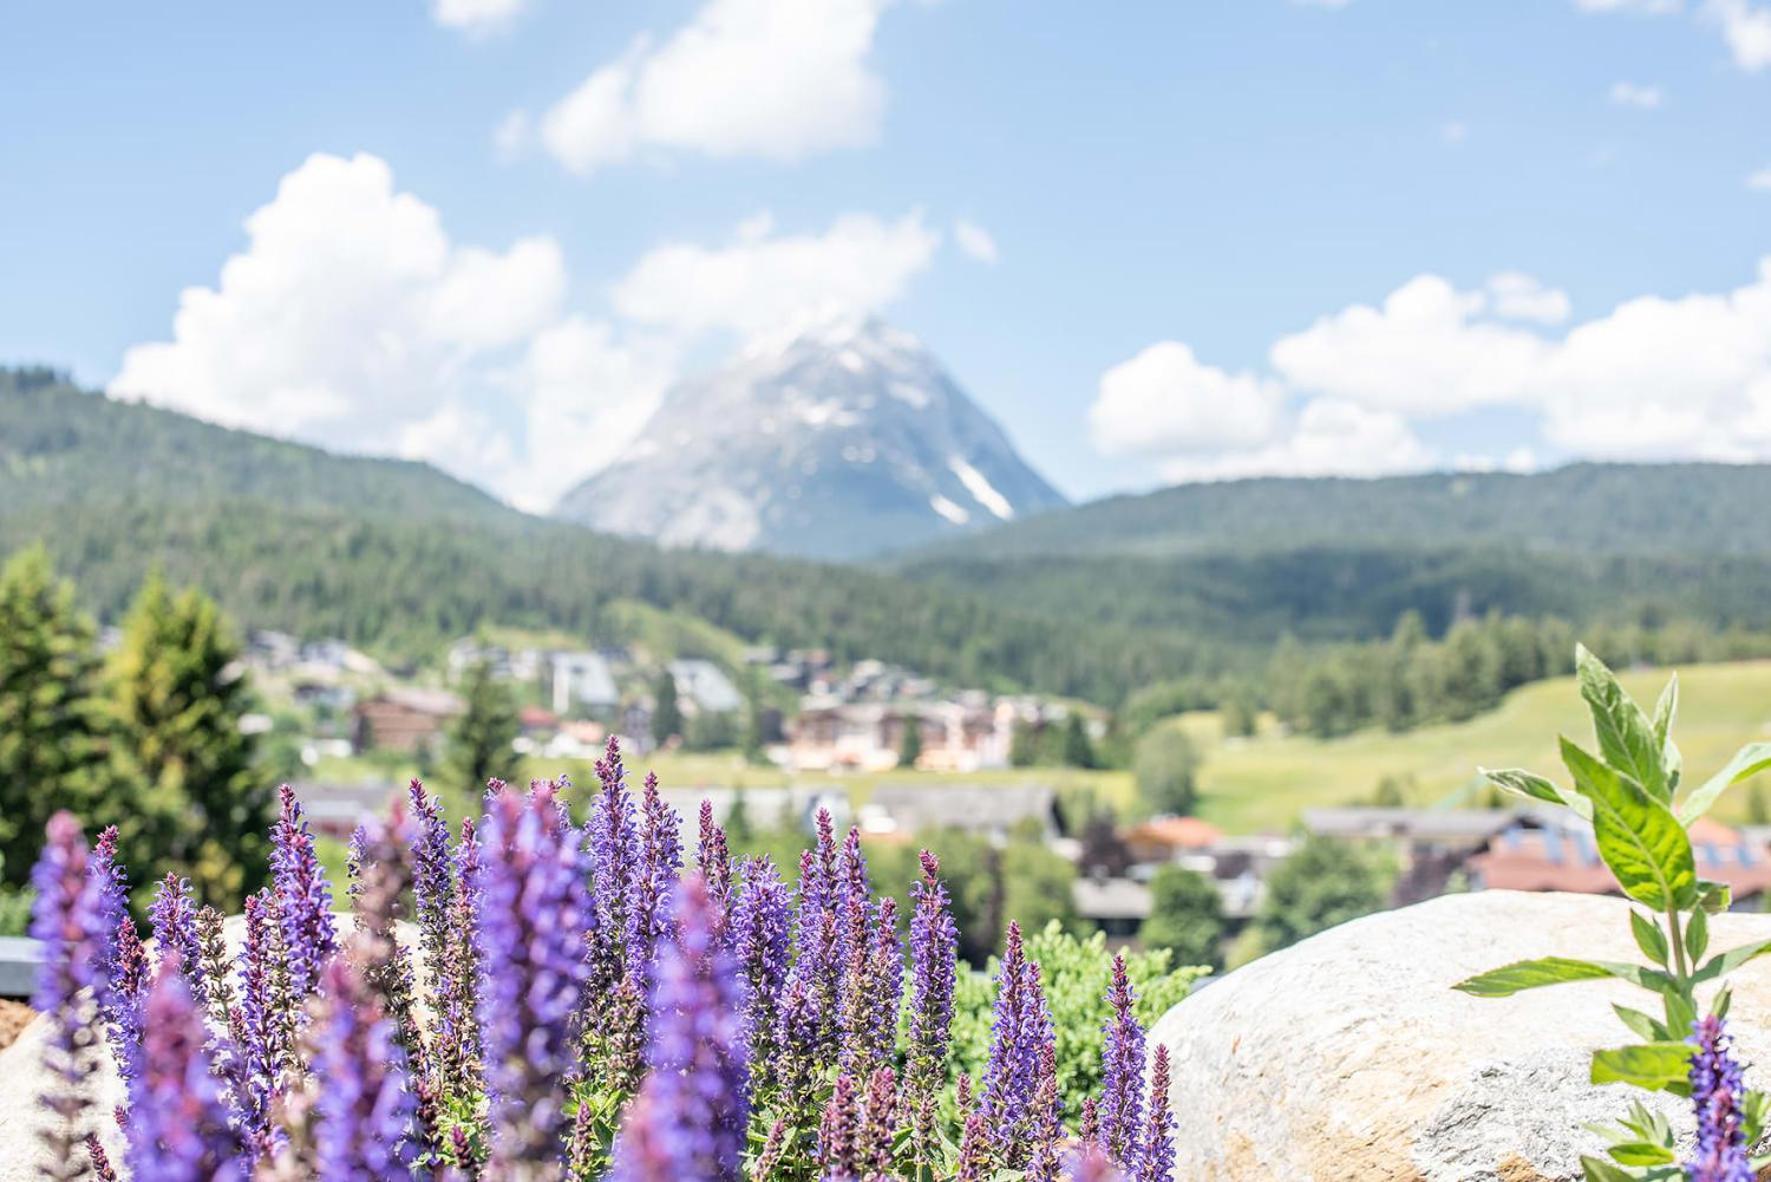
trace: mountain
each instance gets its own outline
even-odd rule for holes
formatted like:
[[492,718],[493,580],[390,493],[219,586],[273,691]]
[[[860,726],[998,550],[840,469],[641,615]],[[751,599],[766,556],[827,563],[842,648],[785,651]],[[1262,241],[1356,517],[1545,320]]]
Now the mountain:
[[149,569],[208,590],[238,621],[310,636],[339,636],[389,657],[429,660],[450,640],[488,624],[565,630],[592,640],[622,640],[633,601],[711,623],[752,643],[829,648],[840,661],[873,656],[917,668],[952,684],[1034,689],[1112,702],[1133,687],[1195,666],[1197,648],[1182,638],[1091,629],[1012,611],[965,590],[920,586],[877,571],[765,556],[673,551],[518,512],[424,464],[347,456],[206,424],[171,411],[116,401],[75,388],[50,370],[0,370],[0,560],[17,548],[41,542],[99,615],[115,620]]
[[591,477],[562,497],[555,515],[613,533],[651,538],[669,546],[763,551],[831,559],[853,559],[1064,506],[1064,498],[1020,458],[1002,429],[975,405],[916,338],[876,321],[833,323],[749,348],[718,372],[682,383],[670,391],[626,458]]

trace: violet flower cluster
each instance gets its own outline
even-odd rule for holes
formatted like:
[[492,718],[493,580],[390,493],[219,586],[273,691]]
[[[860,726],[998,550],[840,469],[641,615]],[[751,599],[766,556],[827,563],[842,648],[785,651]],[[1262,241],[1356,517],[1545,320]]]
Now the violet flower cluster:
[[1742,1102],[1746,1093],[1740,1067],[1730,1053],[1730,1041],[1722,1018],[1711,1013],[1695,1023],[1690,1041],[1697,1049],[1692,1057],[1689,1078],[1692,1101],[1697,1119],[1697,1135],[1692,1154],[1684,1166],[1689,1182],[1751,1182],[1757,1176],[1750,1165],[1743,1124]]
[[[440,800],[417,783],[350,841],[350,920],[332,915],[333,892],[299,801],[286,789],[273,832],[272,884],[247,900],[231,936],[176,876],[162,880],[149,912],[152,945],[137,930],[113,831],[89,851],[76,819],[59,813],[37,871],[33,932],[46,946],[37,1006],[53,1018],[44,1127],[53,1178],[115,1177],[105,1142],[127,1146],[123,1163],[137,1182],[409,1180],[416,1182],[737,1182],[1021,1177],[1031,1182],[1088,1177],[1165,1182],[1175,1167],[1166,1051],[1148,1057],[1123,962],[1102,985],[1110,1004],[1101,1096],[1066,1114],[1050,1008],[1016,925],[1000,961],[989,1062],[975,1087],[951,1063],[958,933],[937,860],[925,852],[901,938],[897,900],[874,892],[862,838],[821,812],[792,886],[766,857],[735,861],[710,806],[700,812],[691,872],[684,873],[680,821],[650,776],[636,800],[612,740],[589,800],[573,801],[568,781],[533,782],[525,792],[492,780],[476,814],[451,827]],[[1720,1161],[1738,1149],[1738,1084],[1717,1031],[1708,1047],[1709,1150]],[[108,1057],[127,1086],[119,1111],[98,1111],[96,1081]]]

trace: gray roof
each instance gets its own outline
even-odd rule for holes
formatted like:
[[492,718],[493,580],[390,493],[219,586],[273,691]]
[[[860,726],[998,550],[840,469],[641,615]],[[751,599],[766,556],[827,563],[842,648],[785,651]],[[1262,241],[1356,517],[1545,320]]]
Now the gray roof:
[[1052,816],[1055,793],[1050,787],[1041,785],[924,785],[892,782],[877,786],[868,803],[889,815],[901,830],[911,833],[945,827],[984,832],[1005,832],[1030,817],[1046,825]]
[[702,709],[714,713],[724,713],[738,711],[743,705],[742,695],[722,670],[712,662],[704,659],[684,659],[670,662],[668,668],[679,691],[692,700]]
[[1314,835],[1347,838],[1398,838],[1402,839],[1479,842],[1506,828],[1519,819],[1513,810],[1472,810],[1388,808],[1382,807],[1304,809],[1302,819],[1305,829]]
[[1098,879],[1081,875],[1072,884],[1072,898],[1077,911],[1082,918],[1094,920],[1132,919],[1143,920],[1153,911],[1153,894],[1148,886],[1128,878],[1110,878]]

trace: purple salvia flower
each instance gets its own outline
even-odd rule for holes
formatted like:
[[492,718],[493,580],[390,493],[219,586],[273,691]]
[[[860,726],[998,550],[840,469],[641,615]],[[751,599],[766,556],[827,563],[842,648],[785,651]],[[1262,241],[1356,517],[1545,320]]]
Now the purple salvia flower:
[[472,819],[463,819],[455,857],[455,886],[448,920],[447,943],[447,972],[440,977],[435,1059],[439,1082],[449,1095],[463,1095],[476,1092],[482,1087],[480,1032],[477,1015],[480,969],[478,942],[480,882],[479,845]]
[[862,1098],[858,1093],[853,1076],[845,1073],[837,1078],[830,1098],[825,1107],[818,1131],[817,1160],[820,1182],[859,1182],[861,1174],[861,1154]]
[[807,1123],[818,1114],[814,1103],[816,1087],[824,1063],[819,1049],[825,1022],[818,1001],[806,976],[795,973],[789,976],[777,1010],[776,1026],[771,1041],[775,1058],[768,1066],[768,1078],[781,1089],[783,1109],[796,1116],[795,1124]]
[[[610,736],[604,758],[596,763],[596,775],[602,787],[592,806],[587,830],[592,865],[594,910],[588,935],[590,970],[588,994],[593,1004],[601,1003],[627,974],[626,939],[633,920],[635,887],[639,860],[639,839],[633,800],[626,787],[619,746],[614,736]],[[595,1014],[589,1026],[596,1026]]]
[[1135,1015],[1135,997],[1123,956],[1115,956],[1107,998],[1113,1012],[1103,1027],[1103,1089],[1100,1110],[1101,1139],[1107,1154],[1123,1169],[1132,1174],[1138,1170],[1143,1114],[1146,1060],[1144,1032]]
[[315,850],[313,838],[291,786],[284,784],[280,790],[281,813],[272,831],[271,869],[276,890],[279,896],[285,948],[289,956],[292,987],[298,999],[307,997],[317,985],[323,966],[338,946],[333,925],[331,891]]
[[1019,924],[1011,922],[998,974],[998,988],[990,1050],[982,1083],[979,1103],[1003,1164],[1011,1168],[1022,1168],[1033,1145],[1031,1111],[1039,1083],[1042,1048],[1055,1040],[1040,983],[1038,966],[1026,960]]
[[984,1182],[995,1175],[993,1140],[983,1113],[974,1111],[965,1117],[958,1155],[956,1182]]
[[915,1144],[919,1164],[930,1165],[935,1148],[934,1107],[930,1102],[945,1080],[954,1000],[958,931],[950,910],[948,892],[939,879],[939,862],[934,854],[926,850],[921,852],[922,880],[911,887],[912,911],[910,922],[911,966],[910,1009],[905,1085],[906,1099],[914,1114]]
[[651,968],[659,942],[667,933],[671,920],[670,912],[681,862],[681,847],[678,816],[659,795],[657,777],[648,772],[642,792],[641,854],[636,877],[635,902],[628,935],[628,972],[649,988]]
[[196,927],[195,906],[189,881],[169,872],[162,881],[149,911],[150,922],[157,947],[156,976],[160,966],[170,962],[178,964],[187,977],[191,993],[200,1007],[207,1008],[207,995],[202,977],[200,938]]
[[420,942],[434,987],[441,993],[448,991],[450,923],[456,885],[449,829],[439,801],[428,793],[420,781],[414,778],[409,784],[409,797],[416,833],[410,856]]
[[707,884],[709,896],[719,914],[723,916],[730,906],[732,869],[726,833],[714,822],[712,801],[703,799],[700,805],[697,853],[697,867]]
[[1691,1060],[1689,1075],[1691,1097],[1697,1120],[1697,1138],[1690,1157],[1683,1165],[1689,1182],[1752,1182],[1756,1175],[1749,1162],[1743,1124],[1742,1103],[1746,1094],[1739,1064],[1733,1059],[1723,1019],[1712,1013],[1695,1023],[1690,1041],[1697,1049]]
[[858,1169],[868,1179],[887,1179],[894,1173],[895,1142],[899,1124],[900,1099],[896,1076],[892,1068],[883,1066],[875,1070],[869,1082],[858,1139]]
[[106,937],[102,942],[98,965],[106,983],[114,982],[118,974],[118,925],[129,919],[129,906],[127,876],[117,857],[119,838],[117,827],[113,825],[102,831],[91,853],[88,871],[97,883],[100,895],[100,906]]
[[1170,1104],[1170,1065],[1168,1047],[1158,1042],[1154,1052],[1150,1084],[1149,1113],[1142,1141],[1139,1166],[1135,1175],[1135,1182],[1170,1182],[1175,1173],[1176,1157],[1174,1141],[1174,1120]]
[[584,933],[592,903],[581,873],[579,832],[557,824],[552,785],[540,785],[526,798],[507,790],[489,798],[482,836],[480,947],[482,974],[479,1015],[483,1031],[487,1088],[493,1096],[493,1177],[510,1177],[519,1163],[560,1162],[567,1126],[563,1080],[577,1065],[569,1029],[582,1003],[587,970]]
[[868,959],[866,991],[862,996],[867,1002],[868,1023],[863,1032],[863,1042],[872,1067],[876,1069],[891,1062],[894,1053],[903,995],[903,951],[897,935],[896,900],[888,896],[879,900],[875,910],[871,947]]
[[129,910],[127,876],[117,857],[119,836],[116,826],[109,826],[101,834],[91,853],[88,872],[98,886],[100,913],[107,937],[101,944],[96,995],[120,1074],[126,1083],[132,1078],[140,1044],[140,1005],[147,986],[148,968],[144,950]]
[[1124,1175],[1117,1170],[1104,1150],[1095,1142],[1083,1142],[1072,1152],[1068,1166],[1070,1182],[1124,1182]]
[[88,1133],[84,1141],[90,1162],[93,1175],[101,1182],[119,1182],[118,1176],[108,1154],[96,1134]]
[[69,812],[57,812],[47,824],[46,841],[31,878],[37,896],[32,908],[31,935],[42,944],[42,956],[32,1006],[49,1017],[53,1027],[43,1052],[43,1065],[53,1083],[41,1100],[54,1122],[40,1133],[48,1149],[45,1174],[69,1182],[84,1175],[87,1166],[85,1112],[92,1103],[90,1080],[98,1068],[102,1036],[99,1028],[98,997],[104,986],[101,962],[109,938],[103,881],[89,872],[89,852],[78,823]]
[[746,1097],[747,1062],[740,1017],[742,986],[735,961],[717,942],[714,931],[716,918],[702,878],[693,874],[684,879],[677,894],[677,934],[661,950],[652,997],[652,1033],[647,1077],[622,1133],[612,1178],[619,1182],[659,1179],[738,1180],[748,1120]]
[[176,949],[163,956],[145,1004],[145,1035],[141,1078],[137,1081],[130,1119],[129,1165],[132,1182],[242,1182],[249,1175],[242,1143],[230,1128],[199,1007],[179,969]]
[[395,1027],[363,980],[360,972],[346,957],[331,960],[322,974],[322,1015],[313,1026],[317,1155],[319,1178],[361,1182],[409,1182],[416,1151],[411,1136],[417,1106],[406,1076],[406,1058],[395,1036]]
[[836,900],[837,939],[834,958],[841,975],[837,983],[839,1042],[839,1061],[845,1071],[866,1073],[872,1069],[867,1060],[874,1014],[870,992],[869,969],[872,952],[870,938],[870,886],[858,828],[851,828],[838,854]]
[[292,1066],[296,1008],[289,986],[286,962],[281,953],[281,931],[276,898],[268,889],[244,900],[245,933],[240,958],[241,999],[235,1039],[242,1058],[248,1131],[261,1137],[270,1135],[272,1098],[280,1091],[285,1071]]
[[775,1052],[775,1030],[782,991],[788,972],[791,939],[788,890],[767,858],[755,858],[745,864],[742,883],[725,928],[726,939],[738,963],[745,985],[743,1005],[744,1033],[751,1062],[759,1067],[772,1063]]

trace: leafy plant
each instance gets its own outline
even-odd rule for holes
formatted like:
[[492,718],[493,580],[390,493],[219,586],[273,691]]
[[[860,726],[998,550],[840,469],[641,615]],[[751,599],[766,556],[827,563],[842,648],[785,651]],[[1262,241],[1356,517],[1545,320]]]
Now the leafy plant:
[[[1477,997],[1506,997],[1523,990],[1580,980],[1620,979],[1639,987],[1656,999],[1656,1012],[1614,1005],[1618,1017],[1639,1041],[1593,1053],[1590,1079],[1690,1098],[1697,1109],[1699,1132],[1697,1154],[1681,1170],[1671,1127],[1638,1101],[1609,1134],[1608,1158],[1582,1157],[1588,1182],[1688,1177],[1701,1180],[1747,1177],[1747,1150],[1758,1143],[1765,1129],[1766,1095],[1739,1087],[1738,1068],[1728,1057],[1722,1025],[1729,1003],[1726,975],[1771,950],[1771,939],[1709,955],[1709,918],[1730,905],[1728,886],[1698,878],[1688,829],[1728,788],[1771,766],[1771,743],[1749,744],[1720,771],[1694,788],[1684,788],[1682,759],[1671,734],[1678,704],[1677,678],[1672,678],[1650,715],[1634,702],[1603,663],[1582,646],[1575,655],[1579,687],[1592,715],[1599,752],[1596,756],[1564,736],[1560,748],[1573,788],[1517,768],[1484,772],[1493,783],[1519,796],[1567,808],[1592,824],[1598,852],[1631,902],[1630,928],[1646,963],[1614,963],[1553,956],[1511,964],[1462,981],[1455,988]],[[1704,1018],[1697,990],[1720,984]],[[1751,1160],[1753,1171],[1771,1164],[1771,1154]]]

